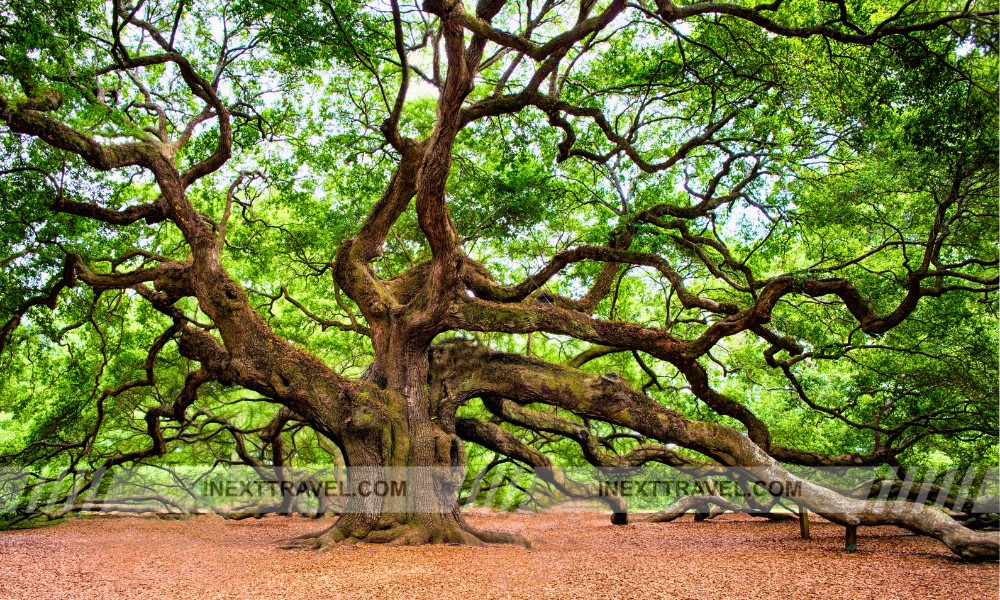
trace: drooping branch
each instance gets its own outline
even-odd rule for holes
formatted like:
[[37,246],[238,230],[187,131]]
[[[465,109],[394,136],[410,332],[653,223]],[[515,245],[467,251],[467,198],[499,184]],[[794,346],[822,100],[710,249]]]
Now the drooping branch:
[[507,423],[532,430],[553,433],[574,441],[581,447],[585,459],[594,466],[620,468],[641,466],[651,462],[656,462],[676,467],[696,465],[695,462],[660,444],[641,444],[622,455],[610,453],[603,445],[603,440],[592,432],[585,426],[558,415],[525,407],[512,401],[501,398],[486,396],[483,403],[490,412]]
[[[554,486],[561,492],[573,498],[591,498],[598,497],[596,485],[577,482],[568,477],[562,469],[556,469],[551,459],[543,453],[536,450],[496,424],[470,418],[458,418],[456,422],[456,432],[464,440],[473,442],[495,452],[529,465],[542,480]],[[606,501],[616,516],[615,522],[619,524],[627,512],[627,505],[623,498],[611,495],[601,495],[601,500]]]
[[66,261],[62,274],[47,286],[49,291],[26,300],[20,304],[0,330],[0,354],[4,351],[10,335],[21,323],[26,313],[35,306],[45,306],[51,309],[55,308],[60,293],[66,288],[75,285],[76,279],[76,271],[73,261]]
[[666,523],[678,519],[691,511],[696,511],[696,520],[703,520],[707,518],[712,518],[726,511],[741,512],[746,512],[747,507],[733,503],[720,496],[709,494],[685,495],[670,506],[647,517],[644,521],[658,523]]

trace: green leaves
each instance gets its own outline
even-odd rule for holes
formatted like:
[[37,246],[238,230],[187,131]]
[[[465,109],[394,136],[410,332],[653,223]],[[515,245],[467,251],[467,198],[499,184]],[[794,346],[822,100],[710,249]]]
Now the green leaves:
[[[969,461],[993,439],[996,351],[997,134],[995,20],[983,19],[882,39],[871,47],[775,33],[745,18],[708,13],[671,23],[630,6],[618,19],[548,61],[486,43],[482,64],[451,64],[452,72],[478,68],[465,101],[448,107],[438,99],[449,72],[439,20],[407,4],[399,14],[402,52],[407,54],[409,92],[400,100],[399,137],[386,133],[403,75],[390,5],[333,0],[316,3],[302,0],[146,0],[128,24],[105,3],[45,0],[0,8],[0,94],[11,107],[52,88],[65,102],[44,114],[106,146],[141,141],[183,171],[215,153],[221,141],[218,112],[178,64],[177,52],[229,110],[234,132],[229,162],[183,191],[211,237],[218,236],[220,262],[273,331],[347,376],[359,378],[373,361],[372,341],[352,330],[364,327],[358,304],[330,281],[339,253],[383,197],[406,146],[429,142],[445,117],[464,124],[453,146],[444,202],[464,251],[502,284],[520,283],[563,251],[628,239],[627,249],[656,259],[609,270],[597,259],[568,264],[525,301],[526,311],[571,306],[598,286],[604,297],[581,321],[626,321],[677,345],[732,326],[707,353],[670,362],[636,351],[603,356],[585,367],[600,373],[615,372],[654,399],[693,418],[741,426],[709,410],[677,367],[690,358],[709,371],[709,384],[743,403],[770,426],[776,442],[824,453],[869,452],[897,426],[913,461],[934,459],[930,432],[960,430],[948,451]],[[47,292],[72,251],[98,272],[137,270],[165,259],[186,263],[192,250],[171,219],[118,227],[52,210],[56,197],[114,210],[156,202],[166,178],[135,169],[99,174],[78,158],[5,130],[0,167],[0,327],[30,298]],[[98,421],[97,397],[108,387],[142,376],[151,342],[173,322],[137,293],[80,287],[62,293],[55,310],[33,308],[4,356],[0,409],[7,451],[49,436],[81,441]],[[195,365],[180,357],[172,340],[155,362],[157,383],[107,399],[97,453],[142,446],[145,409],[169,400]],[[422,310],[429,248],[412,206],[406,206],[368,266],[387,290],[409,273],[398,313]],[[898,5],[797,0],[768,13],[780,27],[828,27],[849,35],[840,7],[866,32],[896,13]],[[845,278],[877,315],[891,314],[914,287],[925,290],[909,320],[877,337],[865,335],[840,298],[807,296],[807,280]],[[506,4],[491,26],[542,46],[576,23],[577,6]],[[481,343],[563,364],[588,346],[573,336],[537,331],[530,336],[481,332]],[[275,412],[241,390],[215,387],[197,405],[232,420],[260,425]],[[765,357],[774,339],[786,339],[804,348],[793,369],[814,409]],[[235,442],[213,430],[199,447],[182,449],[180,462],[231,454]],[[773,276],[795,281],[792,291],[743,329]],[[202,331],[218,336],[195,297],[171,304]],[[569,465],[583,460],[572,442],[532,438]],[[897,23],[914,23],[944,6],[926,1]],[[636,442],[627,436],[610,447],[625,452]],[[594,422],[594,430],[612,436],[614,425]],[[470,301],[473,291],[456,287],[452,295]],[[465,31],[462,47],[480,43]]]
[[259,27],[264,40],[292,66],[300,68],[315,68],[335,59],[351,63],[361,58],[371,63],[378,63],[377,55],[389,53],[393,47],[386,32],[390,30],[384,18],[366,9],[364,4],[348,0],[329,0],[318,3],[304,0],[240,0],[231,4],[231,10],[249,23]]

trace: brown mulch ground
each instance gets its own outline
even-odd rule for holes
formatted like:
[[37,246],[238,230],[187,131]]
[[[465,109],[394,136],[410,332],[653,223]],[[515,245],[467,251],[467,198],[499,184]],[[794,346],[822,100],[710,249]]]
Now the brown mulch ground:
[[354,598],[726,598],[949,598],[998,598],[998,564],[970,564],[959,561],[941,543],[889,527],[861,529],[858,553],[844,553],[842,527],[813,522],[811,542],[799,539],[797,523],[770,523],[743,516],[726,516],[711,522],[694,523],[689,516],[675,523],[611,526],[606,516],[592,513],[498,514],[480,512],[472,512],[468,520],[479,527],[520,532],[534,541],[534,548],[428,546],[413,548],[359,547],[320,552],[278,549],[278,540],[324,527],[323,522],[277,517],[235,522],[207,516],[175,521],[131,517],[75,519],[55,526],[0,534],[0,598]]

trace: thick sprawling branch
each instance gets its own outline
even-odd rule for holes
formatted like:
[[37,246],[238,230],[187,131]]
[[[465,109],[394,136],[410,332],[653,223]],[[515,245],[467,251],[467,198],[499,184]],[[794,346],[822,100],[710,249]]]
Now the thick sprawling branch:
[[127,207],[121,210],[114,210],[94,204],[58,198],[52,205],[52,209],[56,211],[89,218],[115,225],[128,225],[143,219],[148,225],[160,222],[167,218],[167,207],[160,197],[155,202]]
[[149,167],[153,162],[157,149],[152,142],[135,142],[112,144],[102,144],[92,137],[68,126],[48,114],[59,109],[63,102],[62,95],[52,89],[44,91],[40,97],[34,98],[11,99],[0,95],[0,118],[12,131],[36,137],[55,147],[78,155],[90,165],[103,171],[129,166]]
[[459,352],[440,353],[437,358],[461,379],[453,385],[469,394],[484,396],[496,395],[524,404],[539,402],[559,407],[577,414],[624,426],[663,443],[671,443],[697,451],[725,465],[754,468],[758,476],[799,486],[796,502],[835,522],[847,525],[897,525],[938,538],[958,554],[968,559],[995,560],[1000,552],[1000,541],[993,535],[974,532],[957,523],[942,511],[903,501],[867,501],[847,497],[789,473],[781,465],[747,437],[725,426],[693,421],[637,392],[619,379],[611,380],[572,369],[518,356],[498,354],[479,348],[465,347]]

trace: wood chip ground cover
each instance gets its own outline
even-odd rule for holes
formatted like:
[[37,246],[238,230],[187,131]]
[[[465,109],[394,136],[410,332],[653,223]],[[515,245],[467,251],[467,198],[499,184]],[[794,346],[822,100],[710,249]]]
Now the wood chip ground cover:
[[842,598],[847,599],[998,598],[998,564],[968,564],[954,558],[942,543],[890,527],[860,529],[858,553],[843,552],[843,527],[814,521],[811,541],[800,540],[797,523],[771,523],[732,514],[710,522],[694,523],[690,516],[669,524],[637,523],[622,527],[611,526],[606,516],[594,513],[509,514],[471,511],[469,519],[475,526],[522,533],[534,542],[534,549],[503,546],[480,548],[445,546],[394,548],[371,545],[320,552],[281,550],[279,540],[322,528],[326,522],[297,518],[270,517],[259,520],[231,521],[206,516],[174,521],[135,517],[74,519],[53,527],[0,533],[0,598],[432,598],[436,600],[484,598]]

